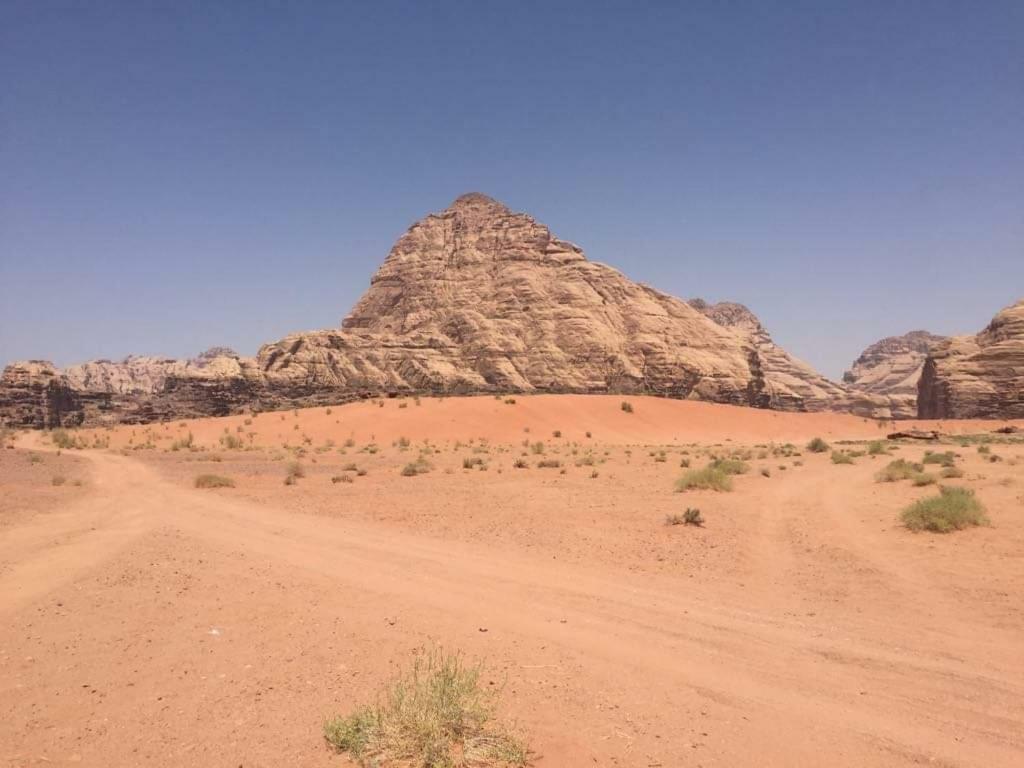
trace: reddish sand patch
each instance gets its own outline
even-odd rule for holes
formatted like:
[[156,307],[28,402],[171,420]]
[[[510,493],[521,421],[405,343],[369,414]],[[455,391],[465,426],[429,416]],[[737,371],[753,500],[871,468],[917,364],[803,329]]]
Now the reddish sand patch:
[[[9,468],[28,468],[27,449],[42,451],[43,463],[73,458],[86,482],[57,499],[45,471],[0,473],[0,520],[15,489],[23,507],[0,532],[0,755],[12,766],[72,763],[86,765],[344,765],[321,741],[321,720],[367,701],[422,646],[436,641],[484,659],[502,693],[502,714],[516,720],[535,746],[537,766],[1020,765],[1024,758],[1023,612],[1017,595],[1024,580],[1024,444],[948,445],[964,475],[949,482],[972,488],[987,507],[993,526],[942,536],[909,533],[898,522],[900,508],[936,489],[873,481],[875,472],[896,456],[920,461],[926,446],[900,445],[891,456],[858,456],[852,465],[833,465],[829,453],[794,455],[780,444],[880,438],[888,429],[858,418],[825,414],[785,414],[651,398],[541,396],[506,404],[492,398],[393,400],[303,411],[94,432],[119,450],[91,449],[55,457],[39,435],[21,436]],[[683,468],[735,450],[751,465],[730,493],[671,491]],[[692,505],[703,510],[704,527],[667,526],[664,518]],[[203,472],[230,477],[235,488],[198,491],[192,481]],[[993,423],[944,423],[939,428],[964,434],[992,430]],[[292,486],[282,482],[298,453],[304,475]],[[422,458],[429,472],[403,477],[401,468]],[[192,432],[194,449],[170,449]],[[224,434],[243,441],[241,450],[223,444]]]

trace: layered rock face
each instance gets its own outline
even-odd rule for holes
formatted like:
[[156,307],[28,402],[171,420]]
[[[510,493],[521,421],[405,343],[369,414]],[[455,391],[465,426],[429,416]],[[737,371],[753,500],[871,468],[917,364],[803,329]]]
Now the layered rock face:
[[1024,299],[997,314],[985,330],[975,335],[951,337],[935,345],[925,360],[918,388],[918,415],[922,418],[1024,418]]
[[701,299],[692,299],[688,303],[714,322],[739,334],[754,349],[757,363],[762,375],[769,407],[797,410],[828,410],[848,407],[852,410],[868,411],[873,415],[887,416],[885,398],[880,398],[874,403],[868,397],[855,408],[851,405],[849,390],[817,373],[811,366],[793,357],[776,344],[756,316],[744,305],[731,302],[709,304]]
[[230,350],[218,347],[190,360],[132,356],[120,362],[99,360],[69,367],[62,371],[45,361],[19,362],[6,367],[0,381],[0,425],[44,428],[111,423],[147,423],[166,419],[226,415],[257,402],[262,391],[262,375],[253,359],[240,357]]
[[418,221],[399,239],[341,328],[295,334],[261,348],[255,360],[218,348],[189,361],[133,356],[121,362],[95,361],[61,371],[10,367],[0,386],[0,421],[26,426],[115,421],[138,423],[163,419],[226,414],[246,407],[271,408],[339,402],[361,396],[410,392],[437,393],[511,392],[646,393],[786,410],[845,410],[869,416],[892,417],[892,399],[831,382],[777,346],[755,316],[740,304],[683,301],[629,280],[613,268],[588,261],[579,247],[554,236],[546,226],[483,195],[471,194],[458,198],[448,209]]
[[262,348],[257,359],[269,382],[293,386],[401,391],[470,392],[501,391],[542,392],[643,392],[771,408],[814,409],[827,406],[829,395],[843,390],[787,356],[763,332],[757,337],[747,328],[628,279],[610,267],[587,261],[579,247],[557,238],[542,224],[485,196],[471,193],[458,199],[447,210],[419,221],[400,238],[340,330],[297,334]]
[[0,376],[0,426],[13,426],[45,429],[63,426],[77,426],[85,420],[80,396],[67,382],[56,368],[48,361],[25,361],[8,365]]
[[917,414],[918,384],[925,360],[931,347],[947,338],[919,330],[899,336],[887,337],[866,348],[843,376],[843,381],[855,389],[872,394],[887,396],[892,400],[895,417],[901,418],[914,418]]

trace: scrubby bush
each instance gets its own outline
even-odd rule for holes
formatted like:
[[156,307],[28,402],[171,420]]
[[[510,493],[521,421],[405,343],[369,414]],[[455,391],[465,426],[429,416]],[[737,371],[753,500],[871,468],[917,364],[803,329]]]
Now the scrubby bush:
[[911,530],[918,531],[923,530],[944,533],[968,527],[989,524],[983,507],[971,490],[960,487],[942,486],[939,495],[920,500],[906,508],[901,515],[904,525]]
[[362,766],[406,766],[418,768],[518,767],[527,765],[529,753],[524,743],[495,721],[497,690],[483,682],[483,668],[478,665],[467,665],[461,656],[438,649],[418,657],[410,670],[394,681],[373,706],[364,706],[347,716],[330,719],[324,725],[324,735],[328,743],[340,752],[346,752]]
[[712,466],[708,466],[702,469],[690,470],[678,479],[675,484],[675,492],[683,492],[689,490],[701,490],[732,491],[732,480],[730,475],[723,471]]
[[719,458],[713,460],[708,466],[729,475],[738,475],[747,473],[749,470],[749,465],[744,461],[732,458]]
[[829,444],[819,437],[814,437],[806,446],[807,450],[813,453],[823,453],[828,451],[830,447]]
[[947,467],[954,466],[956,456],[952,451],[942,452],[938,452],[926,451],[922,460],[922,464],[938,464]]
[[833,451],[831,455],[831,460],[833,464],[842,465],[850,465],[855,463],[853,458],[849,453],[842,451]]
[[666,524],[671,526],[680,525],[702,526],[705,521],[701,514],[700,510],[696,508],[687,508],[682,514],[676,513],[671,514],[666,517]]
[[870,441],[868,445],[867,450],[868,455],[875,456],[887,454],[888,451],[886,443],[880,440]]
[[622,401],[620,404],[620,409],[624,412],[632,414],[634,411],[633,405],[628,401]]
[[194,486],[201,489],[224,488],[236,487],[234,481],[230,478],[225,477],[213,474],[203,474],[196,477],[194,481]]
[[904,459],[897,459],[892,461],[875,475],[876,482],[896,482],[908,479],[912,479],[923,472],[923,465],[912,463]]

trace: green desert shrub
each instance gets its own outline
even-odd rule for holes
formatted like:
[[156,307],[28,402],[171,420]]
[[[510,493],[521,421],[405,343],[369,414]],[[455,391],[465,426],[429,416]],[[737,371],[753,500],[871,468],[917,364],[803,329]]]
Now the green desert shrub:
[[702,469],[692,469],[683,474],[675,483],[675,492],[683,492],[689,490],[701,490],[732,491],[732,480],[730,475],[710,465]]
[[409,477],[427,473],[433,468],[427,460],[421,457],[414,462],[411,462],[405,465],[401,471],[401,475],[404,476]]
[[949,466],[943,468],[940,474],[942,478],[950,479],[963,477],[963,472],[960,468],[953,466]]
[[953,466],[955,462],[955,455],[952,451],[938,452],[926,451],[922,460],[922,464],[938,464],[947,467]]
[[529,756],[527,746],[507,728],[497,723],[495,716],[498,691],[484,682],[482,666],[466,664],[461,655],[436,649],[417,658],[411,668],[390,684],[374,705],[360,708],[348,715],[331,719],[324,723],[324,735],[328,743],[340,752],[348,753],[360,766],[407,766],[411,768],[481,768],[526,766]]
[[920,500],[906,508],[901,515],[904,525],[911,530],[917,531],[924,530],[941,533],[950,532],[968,527],[989,524],[984,508],[971,490],[959,487],[942,486],[939,495]]
[[562,468],[562,462],[557,459],[543,459],[538,462],[537,465],[538,468]]
[[923,466],[920,464],[912,463],[904,459],[897,459],[892,461],[875,475],[876,482],[896,482],[908,479],[912,479],[923,472]]
[[733,458],[720,458],[712,461],[709,465],[709,467],[722,472],[728,475],[738,475],[747,473],[750,468],[748,464],[741,460]]
[[203,474],[196,477],[194,481],[194,486],[201,489],[224,488],[230,488],[235,486],[234,481],[230,478],[213,474]]
[[914,486],[921,487],[934,484],[937,479],[935,475],[927,472],[920,472],[912,477],[912,482]]
[[847,465],[854,464],[854,458],[849,453],[842,451],[833,451],[831,455],[831,460],[833,464],[842,465]]
[[814,437],[806,446],[807,450],[813,453],[823,453],[829,450],[829,444],[819,437]]
[[870,441],[868,445],[867,450],[868,455],[875,456],[887,454],[888,451],[886,443],[880,440]]

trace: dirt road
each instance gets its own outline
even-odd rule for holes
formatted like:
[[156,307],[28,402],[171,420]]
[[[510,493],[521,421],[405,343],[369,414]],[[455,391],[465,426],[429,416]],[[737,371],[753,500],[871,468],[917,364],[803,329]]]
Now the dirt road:
[[[850,512],[855,467],[838,482],[780,480],[758,501],[773,512],[752,519],[757,528],[736,568],[743,580],[643,573],[562,562],[547,552],[422,535],[360,520],[317,517],[176,484],[135,458],[101,451],[87,451],[91,481],[79,500],[0,531],[0,757],[6,765],[190,765],[259,766],[343,764],[321,742],[322,718],[366,701],[416,648],[432,640],[486,659],[495,685],[504,685],[505,714],[517,720],[538,754],[538,766],[1018,766],[1024,764],[1024,648],[1019,593],[992,608],[983,592],[985,564],[972,558],[963,584],[935,578],[927,563],[890,552],[889,534],[868,515]],[[1012,571],[1000,574],[992,589],[1019,589],[1020,553]]]

